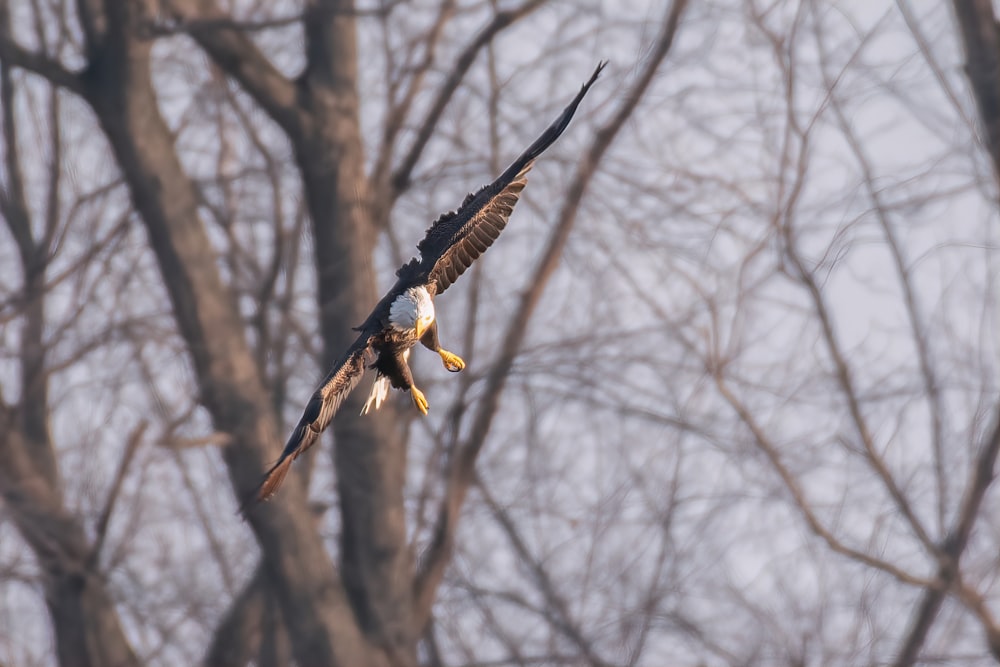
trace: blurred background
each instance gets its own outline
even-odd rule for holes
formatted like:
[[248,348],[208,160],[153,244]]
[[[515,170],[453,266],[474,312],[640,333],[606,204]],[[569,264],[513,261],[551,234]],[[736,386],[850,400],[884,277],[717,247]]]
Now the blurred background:
[[[1000,231],[996,160],[1000,159],[1000,46],[990,0],[945,3],[796,0],[307,0],[0,0],[0,665],[109,667],[195,665],[697,666],[982,665],[1000,660],[1000,511],[992,483],[1000,440]],[[372,379],[365,380],[275,499],[241,518],[237,509],[275,458],[310,395],[434,219],[495,176],[554,119],[602,58],[611,61],[563,137],[537,163],[507,229],[491,250],[436,304],[442,343],[469,364],[455,376],[422,348],[410,358],[431,410],[424,418],[399,391],[377,415],[357,416]]]

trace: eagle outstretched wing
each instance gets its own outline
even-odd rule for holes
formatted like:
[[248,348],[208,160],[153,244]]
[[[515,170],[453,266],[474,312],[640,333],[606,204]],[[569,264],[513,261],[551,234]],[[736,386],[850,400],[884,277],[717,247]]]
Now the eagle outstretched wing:
[[429,278],[428,283],[436,288],[438,294],[446,290],[496,239],[504,228],[527,181],[526,176],[536,158],[555,142],[569,124],[579,104],[607,63],[601,62],[576,96],[553,123],[492,183],[469,195],[457,211],[444,214],[435,221],[417,247],[421,255],[420,268]]
[[431,292],[442,293],[495,241],[503,229],[526,183],[526,175],[533,163],[566,129],[579,104],[607,63],[601,62],[576,96],[552,125],[493,182],[467,197],[458,211],[442,215],[430,228],[418,246],[421,256],[400,268],[396,285],[375,308],[360,329],[361,334],[333,368],[313,394],[279,458],[266,474],[254,497],[243,507],[246,512],[250,503],[269,499],[283,482],[293,461],[313,444],[328,426],[344,399],[357,385],[376,356],[371,344],[399,287],[415,284],[426,284]]
[[363,331],[318,387],[312,396],[278,460],[268,471],[255,496],[254,501],[267,500],[275,493],[284,480],[292,463],[299,455],[312,446],[329,424],[346,396],[357,386],[374,355],[371,345],[373,334]]

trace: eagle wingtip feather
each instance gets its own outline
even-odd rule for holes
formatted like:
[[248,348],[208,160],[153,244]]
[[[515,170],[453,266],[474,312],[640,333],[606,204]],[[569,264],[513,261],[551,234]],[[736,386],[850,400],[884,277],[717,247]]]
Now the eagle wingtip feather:
[[609,60],[606,59],[599,61],[591,77],[588,82],[584,84],[583,88],[589,88],[597,79],[609,63]]
[[[542,137],[521,156],[526,160],[516,174],[514,184],[518,193],[525,185],[527,172],[531,169],[534,159],[562,133],[583,97],[609,63],[607,59],[599,61],[593,73],[587,82],[583,84],[580,92],[563,113]],[[244,516],[256,505],[271,498],[282,484],[295,457],[285,455],[269,470],[257,491],[241,508],[241,512]],[[409,270],[415,270],[421,263],[421,259],[414,258],[396,272],[401,277]],[[374,399],[374,406],[377,410],[380,403],[384,400],[384,396],[370,396],[361,414],[368,412]],[[432,226],[432,230],[438,223],[454,217],[455,213],[443,214]],[[417,245],[422,254],[428,239],[426,238]],[[476,195],[470,194],[463,203],[463,207]],[[377,380],[372,394],[379,393]],[[363,325],[355,330],[364,329]]]
[[285,479],[295,457],[291,456],[286,456],[277,463],[269,470],[255,495],[255,502],[259,503],[269,500],[277,491]]

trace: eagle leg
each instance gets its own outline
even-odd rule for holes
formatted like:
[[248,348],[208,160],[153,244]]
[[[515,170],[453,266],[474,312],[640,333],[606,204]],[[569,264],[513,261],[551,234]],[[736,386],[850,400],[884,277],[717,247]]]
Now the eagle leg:
[[457,355],[440,347],[437,351],[441,358],[445,368],[451,372],[458,372],[464,369],[466,365],[463,359]]
[[428,415],[428,409],[429,405],[422,391],[419,390],[415,385],[411,385],[409,389],[413,401],[416,406],[424,415]]
[[406,349],[397,349],[390,355],[386,355],[386,365],[383,370],[389,377],[393,386],[409,391],[412,399],[417,408],[425,415],[427,415],[429,406],[426,397],[415,385],[407,361],[410,350]]
[[437,321],[434,320],[423,335],[420,340],[423,345],[429,349],[439,354],[446,369],[451,372],[458,372],[464,369],[466,364],[462,358],[457,355],[442,348],[439,341],[438,332]]

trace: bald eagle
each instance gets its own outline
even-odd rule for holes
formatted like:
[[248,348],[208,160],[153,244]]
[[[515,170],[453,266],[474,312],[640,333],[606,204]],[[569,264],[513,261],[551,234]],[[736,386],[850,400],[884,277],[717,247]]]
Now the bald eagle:
[[294,459],[311,446],[331,421],[344,399],[357,385],[368,367],[376,371],[375,383],[361,413],[379,409],[391,387],[408,391],[417,409],[427,415],[428,401],[414,383],[408,363],[409,351],[419,342],[439,355],[446,369],[452,372],[462,371],[466,364],[459,356],[442,348],[439,342],[433,298],[444,291],[493,243],[504,228],[526,182],[526,176],[535,161],[566,129],[579,104],[606,64],[602,62],[563,112],[494,182],[467,196],[459,209],[442,215],[433,223],[417,246],[420,255],[397,270],[397,282],[379,302],[362,325],[356,328],[360,335],[334,366],[312,396],[278,460],[268,471],[256,494],[257,501],[269,499],[282,483]]

